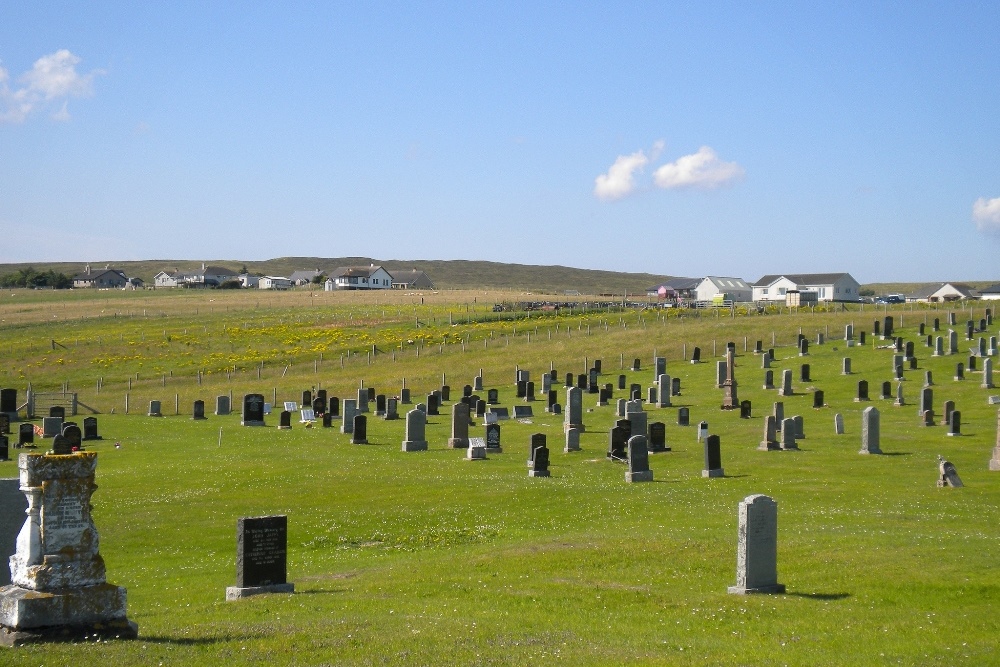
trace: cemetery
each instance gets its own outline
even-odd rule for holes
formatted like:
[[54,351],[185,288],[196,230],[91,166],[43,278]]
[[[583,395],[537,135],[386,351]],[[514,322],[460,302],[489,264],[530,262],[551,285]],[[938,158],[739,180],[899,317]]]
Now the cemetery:
[[[999,325],[985,303],[812,307],[678,312],[579,306],[552,311],[492,312],[497,296],[476,292],[392,294],[323,293],[293,302],[244,293],[66,294],[21,292],[1,300],[0,439],[0,643],[4,664],[531,664],[988,664],[995,662],[1000,546],[1000,403],[992,376]],[[95,613],[37,611],[23,600],[63,595]]]

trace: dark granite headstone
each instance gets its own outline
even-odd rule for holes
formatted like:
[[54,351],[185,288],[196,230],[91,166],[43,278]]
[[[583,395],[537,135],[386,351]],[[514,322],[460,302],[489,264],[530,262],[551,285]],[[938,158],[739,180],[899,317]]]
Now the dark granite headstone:
[[743,400],[740,404],[740,418],[745,419],[752,419],[752,404],[750,400]]
[[427,415],[439,415],[439,407],[437,395],[432,393],[427,396]]
[[666,446],[666,431],[664,422],[652,422],[649,426],[649,451],[656,452],[670,451],[670,448]]
[[10,415],[5,412],[0,412],[0,435],[10,435]]
[[19,425],[18,436],[18,447],[21,447],[25,445],[32,445],[34,442],[34,428],[32,424],[28,423],[22,423]]
[[0,461],[9,461],[9,438],[5,435],[0,435]]
[[376,396],[375,403],[376,407],[375,412],[376,416],[385,416],[386,412],[386,401],[387,399],[385,394],[379,394]]
[[681,407],[678,411],[677,425],[682,426],[689,426],[690,422],[689,408],[685,407]]
[[801,364],[801,370],[800,377],[802,382],[811,382],[810,373],[811,369],[809,364]]
[[633,360],[632,368],[632,372],[637,372],[641,370],[641,361],[638,357]]
[[65,408],[62,406],[51,406],[49,410],[49,417],[54,417],[58,418],[65,419]]
[[0,412],[6,413],[13,416],[17,411],[17,390],[14,388],[4,388],[0,390]]
[[487,406],[487,402],[474,396],[471,398],[475,399],[475,417],[482,417],[486,414]]
[[201,420],[206,419],[205,412],[205,405],[203,400],[197,400],[193,402],[192,419],[197,420]]
[[[450,385],[442,385],[440,389],[441,398],[442,402],[450,401]],[[377,395],[376,398],[377,401]]]
[[99,440],[102,439],[98,432],[98,423],[96,417],[90,416],[83,419],[83,441]]
[[334,396],[329,399],[328,406],[328,413],[334,418],[339,418],[340,414],[340,401],[338,397]]
[[627,457],[627,444],[628,440],[631,436],[631,422],[628,420],[618,420],[613,428],[609,431],[609,448],[607,454],[607,458],[614,461],[625,461]]
[[720,437],[717,435],[710,435],[705,439],[704,446],[704,464],[703,477],[720,477],[724,475],[721,460],[721,452]]
[[67,455],[73,453],[72,446],[69,441],[60,434],[53,437],[51,453],[57,455]]
[[325,416],[326,412],[327,404],[326,398],[318,396],[313,399],[312,406],[313,411],[316,416]]
[[291,429],[291,412],[286,410],[285,410],[280,413],[279,424],[279,429],[286,430]]
[[587,388],[588,378],[586,374],[579,374],[577,377],[577,382],[576,386],[582,390]]
[[678,377],[671,377],[671,396],[681,396],[681,379]]
[[527,391],[527,382],[523,380],[518,380],[516,386],[516,398],[525,398]]
[[575,382],[575,377],[573,373],[567,372],[565,376],[565,380],[564,385],[566,388],[573,387]]
[[264,426],[264,406],[265,402],[263,394],[246,394],[243,399],[242,417],[241,422],[243,426]]
[[499,423],[488,423],[485,427],[485,440],[487,449],[496,452],[501,450],[501,433]]
[[825,406],[825,399],[823,390],[816,390],[813,395],[813,408],[821,408]]
[[[532,464],[529,472],[529,476],[534,477],[550,477],[549,464],[549,451],[545,444],[544,434],[534,434],[532,437],[533,447]],[[534,447],[535,438],[540,435],[542,438],[540,446]]]
[[368,395],[368,401],[374,401],[376,398],[376,390],[374,387],[370,387],[367,389]]
[[367,420],[366,416],[362,414],[359,414],[354,417],[353,423],[352,444],[367,444]]
[[463,397],[468,397],[472,396],[474,390],[472,385],[463,385],[463,389],[462,393]]
[[881,399],[889,399],[893,398],[892,385],[890,381],[886,381],[882,383]]
[[75,449],[78,450],[81,448],[82,438],[82,433],[80,428],[74,423],[68,422],[64,424],[61,436],[68,441],[71,450]]
[[326,413],[322,415],[322,428],[332,428],[332,421],[333,417],[330,413]]
[[237,551],[236,564],[237,568],[236,587],[242,589],[249,589],[267,587],[286,587],[289,593],[292,589],[292,585],[287,583],[287,516],[244,517],[237,520]]
[[304,390],[301,395],[301,401],[300,406],[311,406],[312,402],[312,394],[311,390]]
[[856,402],[867,401],[869,400],[869,384],[867,380],[862,380],[858,382],[857,388],[857,392],[855,400]]
[[487,403],[490,405],[495,405],[499,403],[499,394],[497,389],[492,388],[487,391]]
[[400,392],[400,400],[401,404],[406,405],[412,404],[411,403],[410,389],[403,387]]
[[626,389],[627,383],[627,376],[623,374],[618,376],[618,390],[622,390]]
[[700,347],[696,346],[693,351],[691,363],[700,363],[701,351]]

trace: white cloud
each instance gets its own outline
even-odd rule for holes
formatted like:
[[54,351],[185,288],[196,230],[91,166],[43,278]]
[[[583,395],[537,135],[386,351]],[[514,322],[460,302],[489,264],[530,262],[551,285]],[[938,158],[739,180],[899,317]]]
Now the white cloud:
[[976,225],[978,230],[982,232],[1000,232],[1000,198],[987,199],[981,197],[974,202],[972,208],[972,218]]
[[90,96],[93,92],[93,79],[102,71],[94,70],[86,74],[81,74],[75,70],[81,59],[66,49],[38,58],[31,69],[18,78],[19,87],[11,89],[9,83],[9,72],[0,66],[0,122],[22,122],[33,112],[47,108],[53,109],[51,117],[56,120],[64,121],[69,119],[67,104],[68,98]]
[[624,197],[633,192],[635,188],[634,175],[637,171],[641,172],[650,159],[641,150],[631,154],[619,156],[606,173],[595,177],[594,195],[600,199],[607,200],[615,200]]
[[741,166],[734,162],[725,162],[719,159],[715,151],[707,146],[702,146],[697,153],[680,157],[674,162],[663,165],[654,172],[654,180],[657,186],[667,189],[688,188],[714,189],[730,184],[742,178],[745,172]]

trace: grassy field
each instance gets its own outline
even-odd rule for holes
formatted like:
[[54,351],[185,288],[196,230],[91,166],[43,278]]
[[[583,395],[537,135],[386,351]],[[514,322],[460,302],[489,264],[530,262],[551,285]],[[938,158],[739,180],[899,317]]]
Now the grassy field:
[[[746,314],[590,311],[500,318],[490,308],[499,295],[481,292],[434,295],[323,295],[19,293],[0,297],[0,386],[78,391],[81,402],[99,411],[101,440],[94,511],[110,581],[129,588],[129,616],[140,625],[139,641],[28,647],[2,653],[3,665],[254,664],[309,665],[447,664],[910,665],[996,664],[1000,498],[1000,474],[987,471],[998,419],[977,373],[952,381],[957,356],[934,358],[918,339],[919,369],[906,371],[904,408],[878,399],[880,383],[891,378],[891,352],[871,344],[872,321],[887,310]],[[582,452],[563,454],[561,421],[535,403],[532,423],[502,422],[503,453],[477,463],[446,447],[450,405],[428,425],[429,452],[401,453],[403,423],[369,418],[369,445],[354,445],[336,429],[277,428],[240,428],[238,415],[190,421],[191,401],[254,391],[285,401],[320,385],[338,397],[352,396],[361,383],[395,395],[404,379],[417,399],[447,380],[455,392],[479,373],[512,406],[515,368],[582,373],[594,359],[603,359],[604,378],[651,385],[653,353],[668,357],[668,373],[683,380],[673,408],[646,407],[652,421],[665,421],[670,452],[650,456],[655,482],[626,485],[623,466],[604,459],[614,411],[585,394]],[[235,524],[238,517],[281,513],[289,516],[289,575],[297,593],[226,603],[223,589],[235,583]],[[768,493],[779,505],[779,580],[789,588],[786,596],[727,595],[735,579],[737,503],[751,493]],[[806,436],[797,452],[756,451],[776,392],[763,390],[760,358],[743,350],[759,340],[776,346],[775,376],[793,368],[795,395],[784,399],[786,415],[804,415]],[[920,428],[915,405],[926,369],[934,373],[934,409],[953,399],[963,416],[963,436],[947,438],[943,427]],[[753,401],[753,419],[719,409],[723,393],[714,386],[715,362],[729,340],[737,342],[739,397]],[[859,379],[867,379],[882,419],[882,456],[859,456],[861,405],[852,401]],[[725,479],[702,479],[702,450],[693,429],[675,425],[679,405],[721,437]],[[525,466],[530,434],[546,433],[552,455],[552,478],[528,478]],[[917,340],[916,327],[948,312],[906,307],[890,311],[907,340]],[[936,489],[938,453],[955,463],[966,487]],[[840,339],[846,322],[869,333],[869,345],[847,349]],[[798,332],[828,337],[801,359],[792,345]],[[145,417],[146,401],[162,400],[167,418]],[[984,316],[982,306],[957,312],[959,323]],[[824,389],[828,408],[812,409],[812,390]],[[844,414],[847,434],[834,435],[834,413]],[[811,363],[812,383],[798,382],[802,362]],[[16,476],[16,462],[0,463],[0,477]],[[840,375],[844,355],[852,357],[854,375]],[[642,371],[619,370],[634,358],[642,359]],[[686,363],[697,344],[706,363]]]

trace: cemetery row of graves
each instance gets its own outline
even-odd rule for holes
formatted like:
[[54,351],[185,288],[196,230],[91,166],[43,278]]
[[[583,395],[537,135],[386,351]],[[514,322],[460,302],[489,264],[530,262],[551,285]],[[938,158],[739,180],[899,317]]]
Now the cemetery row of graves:
[[[997,330],[990,311],[963,320],[954,310],[866,317],[804,315],[783,324],[781,345],[770,321],[717,323],[707,332],[667,326],[593,327],[591,334],[509,342],[498,349],[357,361],[326,373],[300,372],[268,390],[248,377],[234,393],[232,378],[189,385],[159,398],[155,384],[143,388],[143,408],[88,415],[79,412],[92,398],[47,407],[23,387],[0,391],[0,422],[10,459],[22,454],[21,477],[48,453],[91,457],[70,473],[101,487],[76,536],[102,535],[78,559],[108,561],[99,583],[122,593],[108,602],[101,636],[129,636],[138,623],[138,640],[100,645],[100,654],[81,644],[32,644],[11,655],[30,662],[44,656],[129,663],[157,656],[191,664],[204,660],[366,663],[377,656],[388,662],[519,664],[529,659],[566,658],[576,663],[691,661],[695,664],[842,664],[845,654],[859,664],[947,662],[989,656],[995,623],[985,611],[997,600],[990,563],[995,556],[1000,436],[993,378]],[[0,463],[0,478],[17,476],[17,462]],[[22,567],[19,583],[44,590]],[[69,541],[72,526],[63,523],[54,531]],[[89,507],[89,487],[73,507]]]

